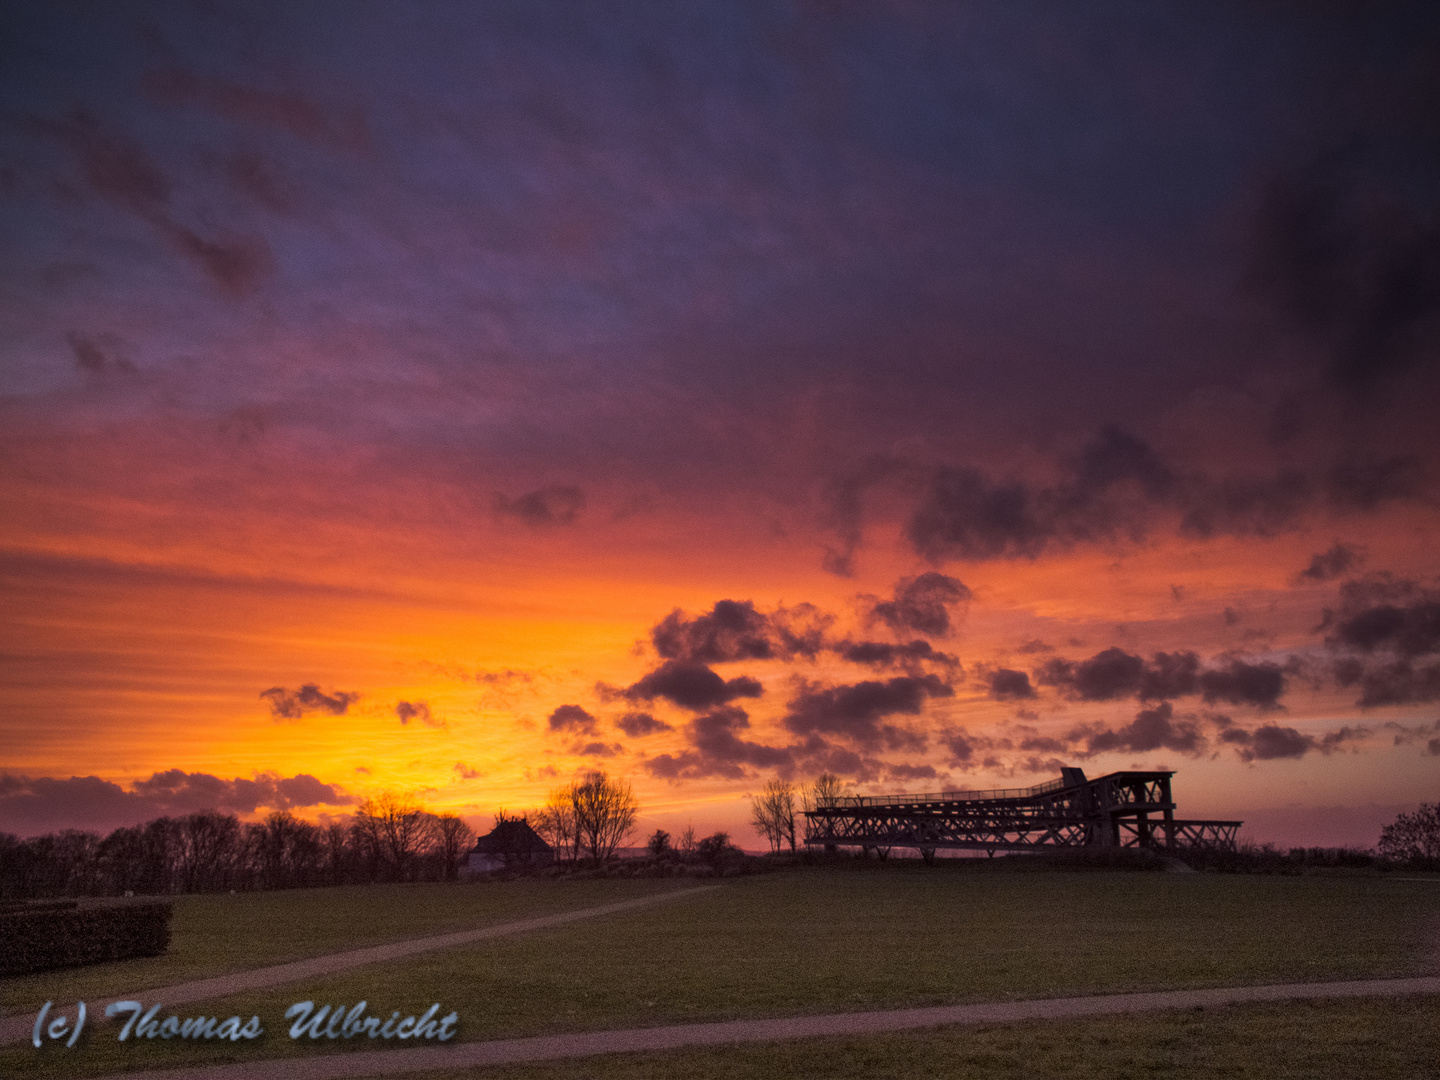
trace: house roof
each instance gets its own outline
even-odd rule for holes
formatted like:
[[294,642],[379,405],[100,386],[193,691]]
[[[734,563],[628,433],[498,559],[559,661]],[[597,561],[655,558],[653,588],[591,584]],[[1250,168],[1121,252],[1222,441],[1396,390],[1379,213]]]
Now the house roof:
[[474,851],[481,854],[512,854],[550,852],[553,848],[522,818],[499,821],[491,832],[478,839]]

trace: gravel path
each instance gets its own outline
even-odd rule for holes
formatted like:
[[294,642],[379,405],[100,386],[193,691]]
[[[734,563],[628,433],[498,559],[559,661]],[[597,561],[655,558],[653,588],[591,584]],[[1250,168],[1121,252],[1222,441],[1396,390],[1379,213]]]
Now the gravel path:
[[1219,1006],[1233,1003],[1387,995],[1440,994],[1440,976],[1396,979],[1275,985],[1049,999],[644,1028],[467,1043],[402,1050],[360,1051],[294,1059],[273,1059],[227,1065],[115,1074],[101,1080],[135,1077],[150,1080],[345,1080],[349,1078],[590,1056],[600,1054],[824,1036],[851,1036],[948,1025],[1059,1019],[1155,1010]]
[[[103,999],[99,1006],[89,1003],[90,1025],[103,1021],[105,1003],[130,998],[152,1004],[158,1000],[168,1006],[222,997],[412,955],[545,928],[624,911],[667,900],[694,895],[720,887],[716,884],[674,890],[624,901],[482,928],[334,953],[283,964],[147,990],[131,995],[113,995]],[[0,1045],[28,1039],[32,1035],[35,1013],[0,1018]]]

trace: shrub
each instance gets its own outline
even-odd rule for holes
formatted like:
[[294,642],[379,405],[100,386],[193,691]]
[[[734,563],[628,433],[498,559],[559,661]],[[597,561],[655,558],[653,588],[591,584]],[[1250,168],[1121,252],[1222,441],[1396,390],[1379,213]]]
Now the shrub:
[[701,860],[712,865],[743,858],[744,854],[742,850],[730,843],[729,833],[721,831],[699,841],[696,848],[696,854]]
[[169,947],[172,907],[167,901],[83,909],[59,908],[49,905],[0,914],[0,975],[10,976],[137,957],[160,955]]

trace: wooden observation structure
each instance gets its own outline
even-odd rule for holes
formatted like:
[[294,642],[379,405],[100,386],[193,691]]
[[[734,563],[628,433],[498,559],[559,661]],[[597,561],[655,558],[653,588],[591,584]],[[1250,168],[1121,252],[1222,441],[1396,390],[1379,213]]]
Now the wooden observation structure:
[[1062,768],[1062,777],[1031,788],[987,791],[956,791],[915,795],[843,796],[804,812],[807,819],[805,844],[829,849],[844,846],[888,852],[891,847],[916,848],[928,862],[938,849],[1033,851],[1061,848],[1146,849],[1169,853],[1200,849],[1234,851],[1241,821],[1177,820],[1171,790],[1172,771],[1123,771],[1088,780],[1081,768]]

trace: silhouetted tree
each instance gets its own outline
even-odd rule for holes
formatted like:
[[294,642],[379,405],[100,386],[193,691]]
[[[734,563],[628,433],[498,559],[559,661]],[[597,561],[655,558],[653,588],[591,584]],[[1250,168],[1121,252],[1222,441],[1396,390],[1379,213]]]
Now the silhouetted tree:
[[330,822],[324,830],[322,841],[324,853],[326,877],[330,884],[338,885],[344,882],[353,859],[354,849],[350,842],[350,831],[341,822]]
[[629,782],[622,779],[611,780],[604,771],[592,771],[570,785],[569,793],[580,847],[598,862],[609,859],[620,844],[633,829],[638,810],[638,803]]
[[434,832],[434,818],[417,799],[410,795],[385,792],[378,796],[365,800],[355,813],[357,831],[364,842],[386,862],[397,880],[410,880],[413,861],[432,843]]
[[546,803],[543,807],[526,815],[531,827],[552,846],[556,861],[578,859],[581,848],[581,841],[570,787],[561,787],[551,791]]
[[796,849],[795,802],[795,789],[790,783],[780,780],[771,780],[759,796],[749,796],[752,804],[752,823],[756,829],[770,844],[772,853],[777,853],[786,842],[793,853]]
[[237,817],[212,810],[189,815],[179,822],[178,868],[180,890],[186,892],[206,892],[227,887],[243,864],[242,840],[243,833]]
[[435,818],[436,847],[442,863],[444,880],[457,880],[459,863],[465,855],[474,836],[474,829],[456,814],[443,814]]
[[[825,771],[819,775],[809,786],[802,789],[801,794],[803,809],[807,811],[836,806],[846,795],[846,788],[839,776]],[[825,850],[831,853],[835,852],[837,846],[826,843]]]
[[1414,861],[1440,859],[1440,804],[1422,804],[1414,814],[1399,814],[1393,824],[1383,827],[1379,845],[1380,853],[1388,858]]
[[839,776],[827,772],[821,774],[806,788],[802,792],[802,801],[805,810],[810,810],[835,806],[846,796],[845,786]]

